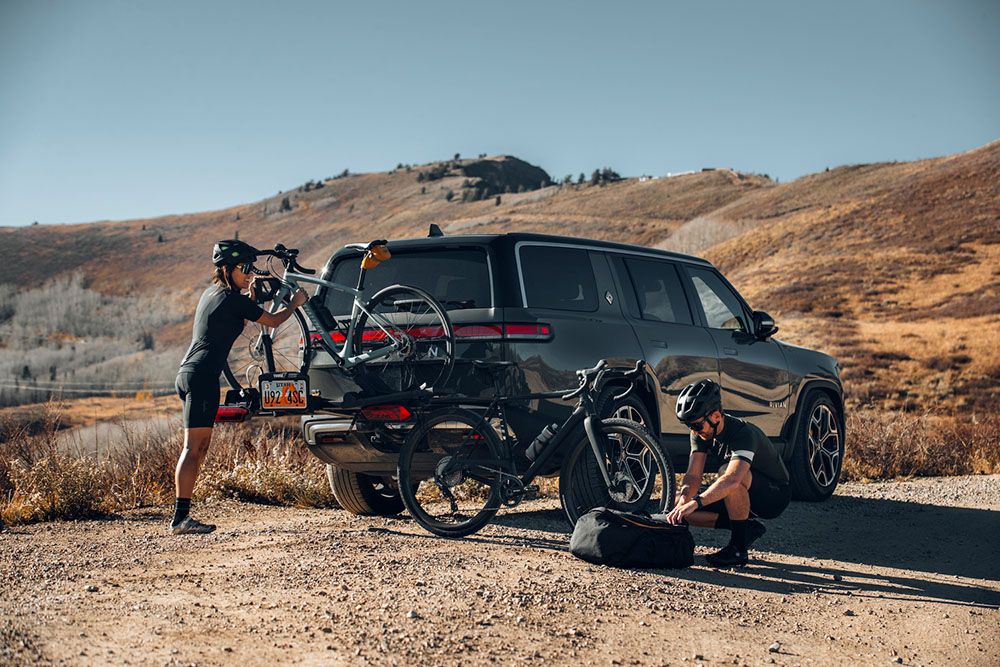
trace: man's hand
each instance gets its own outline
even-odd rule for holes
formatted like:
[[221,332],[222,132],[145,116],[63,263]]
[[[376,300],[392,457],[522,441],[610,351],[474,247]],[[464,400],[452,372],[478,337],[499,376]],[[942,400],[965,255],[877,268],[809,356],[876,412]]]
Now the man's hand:
[[697,503],[693,500],[691,500],[677,506],[667,514],[666,519],[668,522],[674,525],[678,525],[682,523],[684,519],[698,509]]

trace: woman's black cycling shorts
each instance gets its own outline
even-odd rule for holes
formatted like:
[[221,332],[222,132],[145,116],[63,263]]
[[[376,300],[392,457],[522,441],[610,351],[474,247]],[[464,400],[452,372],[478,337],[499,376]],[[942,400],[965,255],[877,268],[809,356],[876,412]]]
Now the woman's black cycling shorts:
[[[770,519],[776,518],[785,510],[790,502],[790,489],[788,483],[779,483],[762,474],[754,472],[749,492],[751,517]],[[728,512],[723,499],[704,506],[703,511],[719,513],[719,519],[716,523],[716,527],[721,528],[728,527],[729,519]]]
[[213,427],[220,402],[220,391],[218,377],[202,373],[186,372],[179,372],[175,384],[178,395],[183,402],[183,422],[184,428],[192,428]]

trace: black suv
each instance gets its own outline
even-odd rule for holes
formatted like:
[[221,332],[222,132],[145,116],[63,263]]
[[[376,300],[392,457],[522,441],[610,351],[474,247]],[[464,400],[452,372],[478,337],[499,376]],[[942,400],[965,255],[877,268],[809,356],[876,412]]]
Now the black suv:
[[[575,387],[575,371],[605,358],[614,366],[633,367],[637,359],[646,360],[649,372],[646,389],[615,404],[611,387],[601,405],[602,413],[631,417],[659,436],[679,472],[686,468],[690,434],[674,415],[675,398],[685,385],[705,377],[722,384],[724,411],[755,423],[773,440],[789,468],[795,497],[818,501],[831,495],[838,482],[844,450],[844,408],[838,363],[826,354],[773,340],[777,328],[770,316],[750,306],[711,263],[695,257],[625,244],[527,233],[495,235],[443,236],[389,242],[393,258],[368,274],[366,291],[398,283],[419,286],[433,294],[448,310],[456,335],[456,364],[446,389],[480,397],[492,394],[491,380],[473,368],[472,360],[503,360],[517,363],[508,380],[513,391],[536,392]],[[301,424],[307,447],[327,465],[332,489],[343,507],[358,514],[392,514],[403,509],[393,478],[405,423],[368,423],[330,414],[302,416]],[[559,401],[530,401],[507,414],[519,443],[529,443],[546,424],[563,420],[572,406]],[[333,400],[358,388],[345,378],[328,354],[320,352],[309,365],[310,387]],[[344,247],[324,267],[323,279],[354,286],[359,269],[359,251]],[[342,292],[321,289],[316,295],[339,320],[348,316],[352,301]]]

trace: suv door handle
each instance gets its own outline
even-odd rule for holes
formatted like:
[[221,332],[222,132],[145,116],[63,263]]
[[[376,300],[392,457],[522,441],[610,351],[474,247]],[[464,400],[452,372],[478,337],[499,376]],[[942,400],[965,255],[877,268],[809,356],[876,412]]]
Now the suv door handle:
[[724,347],[723,350],[725,354],[730,355],[738,356],[738,351],[734,348],[728,348]]
[[657,347],[668,348],[668,344],[666,340],[651,339],[650,341],[653,346]]

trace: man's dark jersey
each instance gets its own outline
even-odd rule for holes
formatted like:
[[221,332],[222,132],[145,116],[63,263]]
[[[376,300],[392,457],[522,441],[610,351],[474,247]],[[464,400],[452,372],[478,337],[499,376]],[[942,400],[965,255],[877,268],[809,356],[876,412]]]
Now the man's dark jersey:
[[217,378],[221,372],[233,344],[244,328],[245,320],[256,321],[264,310],[240,292],[228,291],[218,285],[211,285],[203,294],[197,307],[194,321],[192,342],[178,372],[193,372],[210,375]]
[[691,453],[704,452],[718,457],[727,463],[733,458],[743,459],[751,464],[751,473],[761,473],[775,482],[784,483],[789,482],[789,475],[774,446],[764,433],[755,425],[735,417],[725,414],[724,430],[712,441],[703,441],[692,431],[691,436]]

